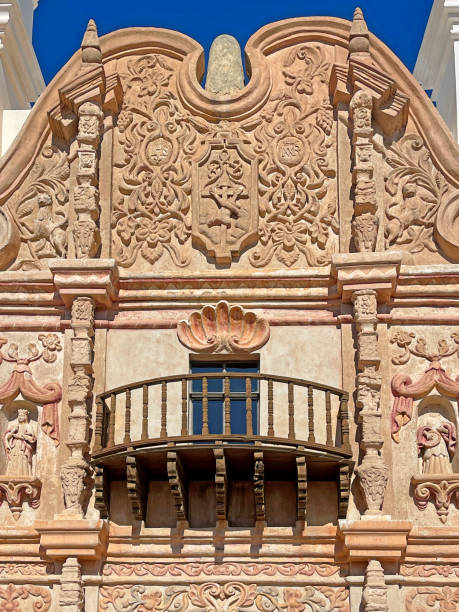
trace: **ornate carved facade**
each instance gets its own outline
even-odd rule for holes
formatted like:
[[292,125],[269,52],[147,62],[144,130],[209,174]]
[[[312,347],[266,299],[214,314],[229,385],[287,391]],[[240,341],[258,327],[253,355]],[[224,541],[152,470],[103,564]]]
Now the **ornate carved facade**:
[[457,446],[459,382],[459,205],[457,148],[433,106],[403,65],[368,29],[359,8],[351,21],[329,18],[299,18],[264,26],[245,46],[251,75],[245,86],[237,43],[226,35],[214,45],[203,90],[203,52],[199,44],[179,32],[137,27],[100,37],[90,21],[80,48],[41,96],[15,144],[0,161],[0,512],[0,610],[136,611],[346,611],[453,610],[459,605],[459,461]]

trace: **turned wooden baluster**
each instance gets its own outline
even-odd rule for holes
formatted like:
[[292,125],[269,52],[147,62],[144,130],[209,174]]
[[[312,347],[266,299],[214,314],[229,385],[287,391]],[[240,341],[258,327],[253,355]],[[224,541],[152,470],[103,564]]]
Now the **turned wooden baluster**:
[[167,438],[167,382],[162,380],[161,385],[161,423],[160,438]]
[[251,398],[252,389],[251,380],[248,376],[246,379],[246,435],[252,435],[253,433],[252,406],[252,396]]
[[208,413],[208,381],[207,377],[203,377],[202,382],[202,396],[203,394],[202,403],[202,435],[206,435],[209,434]]
[[330,392],[328,389],[325,393],[325,397],[326,419],[326,446],[333,446],[332,437],[331,411],[331,401]]
[[313,397],[313,389],[311,385],[309,385],[308,388],[308,442],[315,442],[314,425],[314,420]]
[[340,402],[340,407],[339,411],[341,424],[342,440],[342,447],[347,450],[350,450],[349,433],[349,423],[348,400],[348,395],[341,395]]
[[116,408],[116,394],[112,393],[110,396],[110,404],[109,419],[108,434],[107,447],[111,447],[114,446],[115,430]]
[[125,414],[125,430],[123,442],[127,444],[131,442],[130,432],[131,412],[131,393],[130,389],[126,389]]
[[94,442],[93,451],[97,452],[97,451],[101,449],[103,445],[102,440],[103,431],[104,409],[104,404],[101,398],[99,396],[96,400],[96,418],[94,436]]
[[184,436],[188,435],[187,413],[188,399],[188,395],[187,391],[188,391],[187,379],[182,379],[181,382],[182,407],[182,416],[181,435]]
[[289,426],[288,439],[295,439],[294,418],[294,386],[291,381],[288,385],[288,414]]
[[273,380],[268,378],[268,430],[267,435],[273,437],[274,435],[274,419],[273,396]]
[[148,386],[144,384],[143,387],[143,394],[142,417],[142,428],[141,439],[143,440],[148,439]]
[[225,435],[231,434],[230,410],[230,379],[226,376],[224,379],[224,431]]

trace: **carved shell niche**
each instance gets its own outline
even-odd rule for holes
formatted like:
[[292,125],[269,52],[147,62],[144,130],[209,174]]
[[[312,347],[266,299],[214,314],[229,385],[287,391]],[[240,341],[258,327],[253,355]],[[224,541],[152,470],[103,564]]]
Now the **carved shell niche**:
[[178,321],[177,330],[178,338],[183,345],[196,352],[250,352],[261,348],[269,339],[270,331],[268,322],[263,318],[250,311],[244,310],[241,306],[235,305],[230,306],[226,301],[220,301],[216,306],[206,305],[199,311],[193,312],[187,320]]

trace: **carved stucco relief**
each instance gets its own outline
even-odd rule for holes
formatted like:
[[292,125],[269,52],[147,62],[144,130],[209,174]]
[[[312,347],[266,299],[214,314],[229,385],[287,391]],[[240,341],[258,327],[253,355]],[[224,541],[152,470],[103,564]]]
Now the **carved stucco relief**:
[[310,586],[298,588],[293,587],[281,588],[268,586],[264,587],[234,581],[223,584],[208,582],[186,586],[171,586],[164,589],[155,587],[133,586],[101,587],[98,610],[110,612],[131,611],[144,607],[157,612],[166,612],[174,610],[190,611],[197,609],[204,609],[210,612],[236,612],[242,609],[252,612],[267,610],[278,612],[289,610],[311,610],[311,612],[348,612],[349,608],[348,592],[344,587]]
[[298,45],[283,53],[283,83],[262,111],[239,124],[222,121],[214,125],[186,112],[175,92],[175,66],[173,61],[160,55],[152,55],[130,60],[123,78],[124,100],[116,131],[114,212],[112,216],[113,253],[120,265],[131,268],[139,258],[151,266],[167,254],[174,265],[184,267],[190,263],[192,244],[217,263],[229,264],[250,246],[249,263],[256,267],[263,267],[275,260],[275,265],[289,267],[300,261],[307,265],[326,265],[336,248],[338,226],[335,190],[328,190],[336,175],[335,136],[333,111],[328,101],[328,82],[330,66],[320,45]]

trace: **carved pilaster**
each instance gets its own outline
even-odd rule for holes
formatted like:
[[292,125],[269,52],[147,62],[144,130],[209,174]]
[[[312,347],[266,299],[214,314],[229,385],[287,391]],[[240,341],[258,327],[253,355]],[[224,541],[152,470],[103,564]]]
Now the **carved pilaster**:
[[387,599],[387,588],[384,577],[384,571],[379,561],[375,559],[370,559],[367,565],[365,575],[365,580],[362,599],[364,604],[364,612],[387,612],[388,608]]
[[354,197],[354,217],[352,223],[352,236],[357,250],[361,252],[375,251],[378,228],[378,218],[375,214],[377,210],[374,174],[374,154],[372,140],[373,133],[372,124],[372,110],[373,102],[371,94],[364,90],[359,90],[353,96],[350,103],[350,114],[352,129],[353,173]]
[[362,428],[362,436],[360,444],[364,452],[363,462],[357,471],[365,497],[367,507],[365,514],[380,514],[388,478],[388,468],[384,465],[380,452],[382,447],[380,398],[381,380],[379,373],[380,356],[378,349],[378,340],[376,328],[377,322],[377,291],[372,289],[362,289],[353,292],[352,298],[357,335],[358,347],[357,406],[359,410],[359,418]]
[[87,297],[79,297],[74,300],[72,306],[72,318],[71,325],[75,336],[71,340],[71,367],[72,373],[68,389],[68,399],[70,411],[69,420],[69,431],[66,443],[72,454],[62,467],[61,475],[66,513],[82,516],[85,488],[85,480],[88,470],[88,465],[85,456],[88,449],[88,424],[89,420],[87,403],[92,391],[92,373],[93,345],[92,338],[94,334],[94,299]]
[[81,567],[77,557],[68,557],[64,563],[62,568],[60,594],[59,599],[59,610],[66,612],[79,612],[83,610],[84,602],[84,591],[81,576]]
[[100,242],[100,235],[97,223],[99,216],[99,208],[97,182],[98,184],[98,149],[102,127],[103,113],[99,104],[94,101],[83,103],[78,110],[78,160],[77,185],[74,189],[74,207],[76,218],[73,230],[76,257],[80,259],[90,258],[96,255]]

